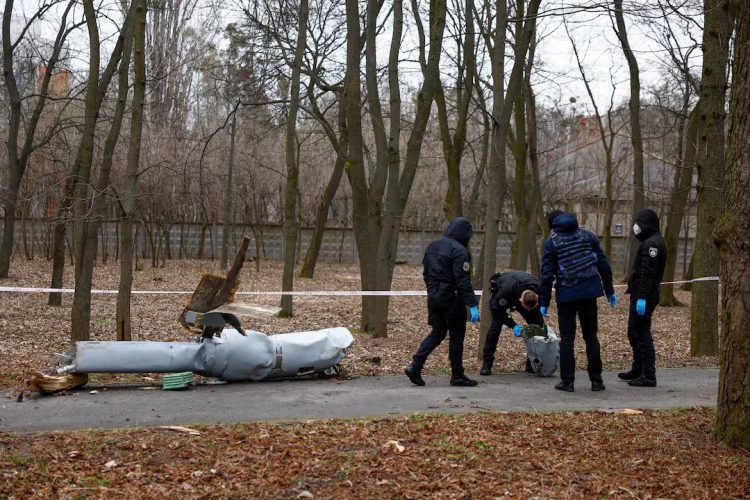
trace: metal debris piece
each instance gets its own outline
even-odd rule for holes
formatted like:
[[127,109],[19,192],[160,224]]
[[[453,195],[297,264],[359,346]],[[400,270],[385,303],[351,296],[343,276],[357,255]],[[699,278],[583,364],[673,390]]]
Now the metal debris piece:
[[162,377],[162,386],[164,390],[180,390],[187,389],[193,381],[193,372],[180,372],[182,373],[167,374]]

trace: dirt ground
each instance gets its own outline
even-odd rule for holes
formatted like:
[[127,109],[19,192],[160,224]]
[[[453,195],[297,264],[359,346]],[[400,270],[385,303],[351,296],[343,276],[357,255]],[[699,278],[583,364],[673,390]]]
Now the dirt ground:
[[704,409],[620,413],[474,414],[465,416],[423,415],[383,419],[317,421],[203,426],[178,429],[152,428],[64,432],[23,435],[0,434],[0,498],[330,498],[604,498],[746,498],[750,493],[750,452],[729,449],[712,437],[714,410]]
[[[429,328],[426,323],[426,300],[422,297],[395,297],[391,299],[388,339],[375,339],[359,331],[360,299],[356,297],[295,297],[295,317],[252,321],[244,326],[272,334],[340,326],[351,328],[357,341],[342,363],[348,376],[400,374]],[[2,293],[0,297],[0,356],[4,361],[0,374],[0,387],[19,387],[27,369],[48,369],[56,365],[56,354],[69,348],[71,294],[65,294],[62,307],[47,306],[47,294]],[[689,353],[689,293],[677,292],[684,307],[656,309],[653,324],[658,367],[716,366],[717,358],[692,358]],[[191,336],[177,324],[177,318],[189,295],[134,295],[133,300],[134,340],[170,341],[189,340]],[[217,262],[187,261],[167,261],[165,268],[151,268],[146,261],[143,269],[135,273],[134,290],[163,290],[192,291],[203,271],[220,273]],[[605,369],[619,369],[629,364],[630,350],[626,335],[628,298],[622,296],[623,288],[619,288],[620,304],[613,312],[604,300],[600,300],[599,327]],[[299,290],[358,290],[360,286],[357,266],[321,262],[313,279],[296,279],[295,288]],[[51,267],[47,261],[27,261],[15,259],[12,264],[10,277],[0,281],[0,286],[48,287]],[[270,291],[280,289],[281,262],[262,262],[260,272],[256,272],[254,263],[248,262],[242,272],[240,291]],[[92,301],[92,340],[115,340],[115,295],[95,295]],[[495,370],[516,371],[523,368],[525,350],[521,341],[505,329],[501,334]],[[396,267],[393,290],[424,290],[420,266],[401,265]],[[96,268],[93,288],[117,289],[119,270],[118,263],[111,261]],[[478,370],[478,327],[469,325],[466,338],[464,359],[468,374]],[[449,367],[446,341],[428,360],[426,370],[433,374],[448,374]],[[278,296],[242,297],[244,301],[278,306]],[[579,336],[576,347],[578,368],[586,367],[583,342]],[[64,287],[73,287],[72,269],[67,266]],[[132,380],[132,376],[119,376],[120,380]]]

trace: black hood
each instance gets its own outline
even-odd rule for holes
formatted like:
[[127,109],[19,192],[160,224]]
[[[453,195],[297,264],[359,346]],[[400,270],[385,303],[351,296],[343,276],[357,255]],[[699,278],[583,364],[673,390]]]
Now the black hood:
[[564,214],[563,210],[556,209],[551,211],[547,214],[547,218],[548,226],[551,230],[552,228],[552,224],[555,219],[556,218],[560,215]]
[[641,230],[640,234],[636,235],[638,240],[642,241],[654,234],[659,232],[659,219],[657,214],[651,209],[643,209],[636,214],[633,221],[638,224]]
[[473,234],[473,230],[470,221],[463,217],[455,217],[450,223],[444,234],[444,236],[452,239],[460,243],[465,247],[468,247],[468,244]]
[[557,216],[553,221],[551,225],[551,229],[555,231],[556,234],[565,233],[575,231],[579,227],[577,219],[574,214],[563,213]]

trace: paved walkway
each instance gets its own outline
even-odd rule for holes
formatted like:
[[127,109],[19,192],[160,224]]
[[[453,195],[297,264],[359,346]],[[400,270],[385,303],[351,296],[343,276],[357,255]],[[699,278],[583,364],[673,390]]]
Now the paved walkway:
[[663,369],[658,372],[659,387],[655,388],[633,388],[618,380],[614,372],[603,373],[607,391],[592,392],[585,372],[577,374],[576,393],[563,393],[552,389],[558,378],[541,378],[525,374],[502,374],[479,378],[480,386],[473,388],[449,387],[448,377],[425,377],[427,387],[415,387],[404,376],[365,377],[347,381],[321,380],[292,380],[268,382],[199,385],[183,391],[144,390],[140,386],[122,385],[104,387],[88,386],[70,395],[32,398],[20,403],[5,398],[0,405],[0,431],[11,432],[43,431],[80,428],[104,428],[201,423],[223,423],[249,421],[330,418],[376,417],[429,412],[460,413],[483,411],[520,412],[639,408],[666,408],[714,406],[717,398],[718,369]]

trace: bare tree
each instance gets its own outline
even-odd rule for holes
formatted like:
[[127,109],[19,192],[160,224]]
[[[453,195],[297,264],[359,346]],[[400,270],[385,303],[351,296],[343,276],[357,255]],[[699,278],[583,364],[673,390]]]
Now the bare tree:
[[612,225],[614,216],[613,195],[613,178],[614,174],[613,147],[615,136],[613,128],[613,119],[614,97],[616,86],[613,81],[613,87],[607,112],[607,123],[606,134],[603,118],[591,88],[590,81],[586,75],[577,46],[565,22],[565,29],[572,46],[577,65],[588,95],[594,109],[594,114],[598,127],[600,140],[605,154],[605,198],[606,202],[604,226],[603,230],[605,255],[612,256]]
[[313,109],[313,113],[321,123],[331,143],[336,151],[336,158],[333,171],[323,192],[318,206],[313,233],[304,260],[299,277],[312,278],[316,265],[331,204],[336,193],[343,175],[345,158],[348,153],[348,133],[346,121],[346,103],[342,91],[338,92],[338,139],[333,132],[333,128],[326,119],[323,112],[319,109],[313,88],[309,88],[308,93]]
[[[488,31],[484,33],[485,43],[491,56],[492,68],[492,90],[494,95],[492,113],[492,138],[487,171],[488,175],[486,223],[482,255],[483,276],[482,311],[489,311],[489,284],[491,276],[496,272],[496,251],[501,207],[500,200],[504,199],[507,188],[505,165],[505,155],[510,117],[513,103],[521,91],[526,57],[536,25],[540,0],[530,0],[522,30],[522,35],[514,50],[514,61],[506,92],[505,85],[504,67],[507,15],[507,5],[505,0],[497,0],[495,6],[496,22],[493,39]],[[487,332],[492,318],[484,312],[480,327],[480,342],[478,356],[482,355]]]
[[[458,70],[456,81],[456,104],[455,129],[452,138],[450,132],[449,117],[443,84],[439,81],[435,95],[435,101],[438,113],[440,133],[446,165],[448,183],[443,206],[444,214],[448,222],[457,216],[463,215],[463,208],[461,188],[461,173],[460,166],[466,143],[468,120],[476,70],[475,45],[475,34],[473,18],[472,0],[465,0],[463,12],[458,12],[459,16],[463,16],[464,26],[457,22],[458,38],[462,30],[464,34],[463,44],[458,41],[456,59]],[[417,26],[421,28],[421,22]]]
[[125,189],[120,201],[123,213],[121,225],[120,276],[118,290],[116,312],[117,340],[132,340],[130,303],[133,277],[133,260],[135,252],[133,237],[133,218],[135,214],[139,165],[141,154],[141,142],[144,119],[143,115],[146,85],[146,26],[147,0],[132,0],[135,8],[134,20],[133,66],[134,72],[132,110],[126,172],[127,177]]
[[106,215],[106,195],[109,187],[115,149],[120,137],[120,132],[126,106],[129,87],[129,74],[130,62],[133,45],[134,23],[134,9],[130,9],[124,21],[122,31],[123,42],[122,55],[120,59],[117,100],[108,135],[104,146],[102,162],[96,184],[91,210],[91,220],[89,221],[83,244],[78,250],[76,257],[79,270],[72,306],[72,324],[74,340],[89,339],[92,278],[97,251],[100,222]]
[[[89,58],[89,67],[84,104],[84,121],[75,160],[70,167],[70,172],[65,181],[63,197],[55,222],[53,241],[53,265],[51,281],[51,288],[62,288],[65,260],[66,226],[75,213],[79,216],[74,218],[76,225],[76,242],[73,250],[74,254],[80,254],[86,237],[86,221],[84,216],[88,211],[88,190],[95,143],[96,125],[101,107],[111,80],[117,69],[123,49],[124,38],[121,30],[106,67],[100,71],[100,52],[99,29],[97,23],[97,12],[91,0],[84,0],[84,16],[88,31],[90,51]],[[61,306],[61,294],[53,291],[49,296],[49,305]],[[80,271],[80,261],[76,265],[76,278]]]
[[[15,223],[19,190],[32,153],[49,142],[57,131],[57,125],[53,124],[40,139],[35,137],[38,126],[49,97],[50,83],[60,61],[61,55],[69,34],[81,24],[68,25],[68,16],[76,2],[69,1],[64,11],[38,91],[32,96],[21,95],[15,73],[15,57],[19,48],[33,23],[41,18],[62,1],[53,1],[42,5],[25,24],[16,40],[12,40],[11,29],[14,1],[6,0],[2,23],[3,76],[9,99],[9,112],[7,147],[8,171],[8,183],[0,195],[0,199],[4,212],[4,229],[0,253],[0,279],[8,276],[13,249]],[[28,118],[22,117],[22,104],[25,99],[33,100],[33,110]]]
[[[644,166],[643,143],[641,124],[640,72],[637,60],[630,44],[624,17],[623,0],[614,0],[615,25],[613,27],[619,40],[628,65],[629,72],[630,92],[629,108],[630,112],[630,131],[633,150],[633,215],[644,208],[645,199],[644,182]],[[632,233],[630,239],[630,252],[631,260],[635,257],[638,241]]]
[[[298,32],[290,85],[290,100],[288,112],[286,119],[286,177],[284,220],[284,265],[282,283],[282,291],[293,291],[295,256],[297,249],[298,226],[297,219],[297,198],[299,171],[299,157],[297,153],[297,143],[296,124],[300,98],[300,76],[306,45],[307,24],[309,15],[309,0],[300,0],[298,19]],[[293,316],[293,303],[291,295],[283,295],[281,299],[281,306],[283,314]]]

